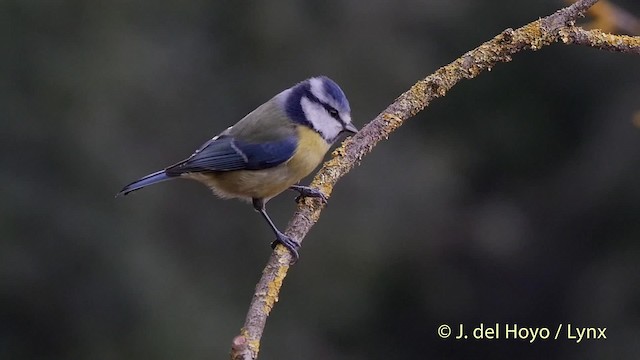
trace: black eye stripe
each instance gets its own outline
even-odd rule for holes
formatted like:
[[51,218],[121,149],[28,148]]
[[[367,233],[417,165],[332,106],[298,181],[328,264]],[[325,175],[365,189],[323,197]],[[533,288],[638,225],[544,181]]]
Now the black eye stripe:
[[327,111],[330,115],[332,117],[336,120],[343,124],[344,124],[343,120],[340,117],[339,111],[333,107],[329,105],[319,101],[319,102]]
[[334,118],[338,120],[339,118],[339,113],[336,109],[329,106],[324,107],[326,108],[330,115]]
[[332,117],[333,118],[341,124],[343,128],[347,125],[346,124],[345,121],[341,118],[339,112],[334,108],[329,105],[322,103],[325,108]]
[[307,87],[305,95],[310,101],[315,102],[323,106],[325,109],[330,115],[333,118],[337,121],[343,126],[347,126],[346,125],[344,121],[340,116],[340,115],[339,111],[330,105],[325,103],[316,97],[310,90],[311,89]]

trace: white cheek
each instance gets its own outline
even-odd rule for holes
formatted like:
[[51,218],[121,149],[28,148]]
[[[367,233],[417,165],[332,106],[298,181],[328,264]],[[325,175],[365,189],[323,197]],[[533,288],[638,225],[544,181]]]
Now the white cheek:
[[311,123],[313,128],[321,133],[326,140],[331,141],[337,137],[342,130],[342,125],[332,117],[329,114],[323,106],[309,100],[304,96],[301,100],[301,106],[306,117]]

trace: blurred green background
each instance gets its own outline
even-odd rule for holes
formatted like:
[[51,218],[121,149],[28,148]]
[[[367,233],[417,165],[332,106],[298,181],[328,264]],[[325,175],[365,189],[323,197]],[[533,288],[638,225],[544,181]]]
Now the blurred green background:
[[[161,184],[120,199],[113,196],[124,184],[190,155],[195,148],[280,91],[307,77],[324,73],[338,82],[350,98],[355,125],[362,127],[416,81],[502,31],[552,13],[565,3],[555,0],[530,2],[450,0],[356,1],[3,1],[0,6],[2,56],[0,145],[2,149],[0,219],[0,359],[224,359],[242,323],[257,280],[270,253],[271,231],[247,203],[217,200],[204,186],[184,180]],[[463,82],[396,132],[338,184],[327,208],[304,242],[299,263],[291,271],[267,326],[261,349],[262,359],[390,359],[403,358],[638,359],[640,347],[640,129],[632,121],[640,109],[640,58],[582,47],[557,45],[522,54],[473,80]],[[476,326],[481,322],[555,328],[560,323],[586,327],[607,327],[607,340],[589,341],[442,340],[435,333],[440,324]],[[286,193],[270,202],[270,213],[282,228],[295,210],[294,193]],[[616,4],[640,16],[640,2],[618,0]]]

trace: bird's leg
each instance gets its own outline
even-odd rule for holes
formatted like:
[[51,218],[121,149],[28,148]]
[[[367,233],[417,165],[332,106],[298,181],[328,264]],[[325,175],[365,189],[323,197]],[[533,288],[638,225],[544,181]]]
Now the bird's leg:
[[265,204],[263,199],[252,199],[254,209],[260,213],[267,222],[275,234],[277,239],[270,244],[273,249],[279,243],[288,249],[291,254],[292,258],[292,264],[298,261],[299,256],[298,251],[300,244],[277,229],[275,225],[268,215],[265,208]]
[[293,185],[288,188],[290,189],[299,192],[300,196],[296,197],[296,202],[300,202],[304,197],[319,198],[322,204],[326,204],[328,199],[325,194],[320,191],[319,189],[307,186],[297,185]]

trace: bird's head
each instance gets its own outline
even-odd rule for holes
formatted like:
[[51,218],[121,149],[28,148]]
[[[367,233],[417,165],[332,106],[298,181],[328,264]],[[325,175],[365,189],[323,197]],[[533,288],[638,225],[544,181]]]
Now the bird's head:
[[307,126],[317,132],[330,144],[334,143],[337,138],[343,133],[357,133],[357,129],[351,122],[351,118],[349,102],[341,88],[332,80],[325,76],[318,76],[303,81],[278,95],[279,100],[281,100],[287,115],[293,121],[299,124]]

